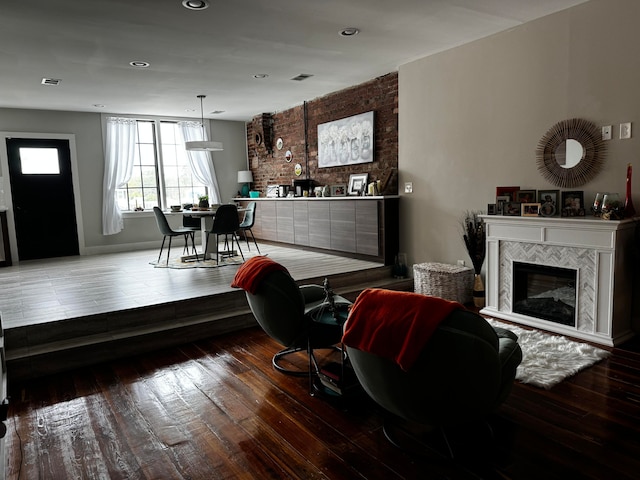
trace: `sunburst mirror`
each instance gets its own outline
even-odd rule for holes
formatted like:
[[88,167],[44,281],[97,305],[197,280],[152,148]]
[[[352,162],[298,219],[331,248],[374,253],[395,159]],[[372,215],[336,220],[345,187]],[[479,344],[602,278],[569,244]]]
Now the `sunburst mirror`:
[[536,152],[536,158],[538,170],[546,180],[557,186],[563,188],[572,188],[582,186],[594,178],[601,169],[606,155],[606,145],[602,139],[600,129],[592,122],[582,119],[574,118],[559,122],[550,128],[539,142]]

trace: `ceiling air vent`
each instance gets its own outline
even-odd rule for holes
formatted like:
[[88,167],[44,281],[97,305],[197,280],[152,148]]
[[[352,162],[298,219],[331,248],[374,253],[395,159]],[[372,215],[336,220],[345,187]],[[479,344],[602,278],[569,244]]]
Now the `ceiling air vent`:
[[302,81],[313,76],[312,74],[301,74],[297,76],[292,78],[291,80],[298,81]]
[[219,110],[215,110],[210,112],[211,115],[218,115],[223,113],[226,111]]
[[43,78],[41,82],[42,85],[57,86],[61,83],[61,79],[45,78]]

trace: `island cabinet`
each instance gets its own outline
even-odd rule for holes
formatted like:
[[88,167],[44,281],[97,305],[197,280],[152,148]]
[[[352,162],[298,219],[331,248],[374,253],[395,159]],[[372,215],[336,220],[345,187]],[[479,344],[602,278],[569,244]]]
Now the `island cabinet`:
[[[254,199],[257,203],[255,223],[253,231],[256,238],[290,244],[329,250],[367,257],[374,257],[388,265],[393,263],[399,247],[398,231],[399,227],[399,200],[398,196],[380,197],[354,197]],[[244,207],[250,200],[237,198],[236,201]]]

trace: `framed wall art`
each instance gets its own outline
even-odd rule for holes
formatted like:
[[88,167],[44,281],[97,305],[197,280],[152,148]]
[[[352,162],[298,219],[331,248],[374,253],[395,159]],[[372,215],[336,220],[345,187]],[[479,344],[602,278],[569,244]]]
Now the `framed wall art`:
[[363,191],[366,187],[368,178],[368,173],[364,173],[360,174],[351,174],[350,177],[348,187],[348,195],[361,195]]
[[373,162],[374,154],[374,111],[357,115],[318,125],[318,167],[323,168]]

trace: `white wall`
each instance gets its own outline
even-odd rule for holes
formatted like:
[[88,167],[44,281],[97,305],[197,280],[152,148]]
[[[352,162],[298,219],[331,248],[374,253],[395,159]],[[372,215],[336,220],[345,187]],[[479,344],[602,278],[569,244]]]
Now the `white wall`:
[[[152,248],[161,241],[152,212],[147,212],[124,219],[125,230],[116,235],[106,236],[102,235],[102,191],[104,162],[100,113],[12,109],[0,108],[0,131],[39,133],[60,133],[75,134],[86,252],[91,253],[128,250],[138,248]],[[247,169],[246,130],[245,123],[214,120],[210,125],[212,134],[215,140],[223,142],[224,151],[212,153],[223,201],[229,201],[238,191],[237,171]],[[0,176],[8,176],[7,172],[0,172]],[[3,144],[0,148],[6,148]]]
[[[584,190],[587,205],[597,191],[618,191],[624,196],[627,162],[635,166],[634,203],[640,211],[640,127],[639,118],[640,90],[640,58],[636,52],[640,41],[640,3],[636,0],[592,0],[586,3],[497,35],[401,66],[399,72],[399,178],[401,192],[405,181],[413,182],[413,194],[401,197],[401,250],[407,252],[409,264],[431,261],[451,263],[463,258],[470,265],[461,237],[460,219],[466,210],[486,210],[488,203],[495,203],[495,186],[517,185],[524,189],[558,189],[545,181],[536,169],[535,152],[538,141],[554,123],[579,116],[600,125],[614,125],[614,139],[608,142],[608,156],[603,171],[593,181],[574,190]],[[622,122],[634,122],[634,137],[629,140],[618,140],[618,125]]]

